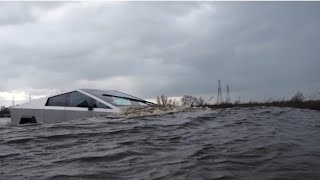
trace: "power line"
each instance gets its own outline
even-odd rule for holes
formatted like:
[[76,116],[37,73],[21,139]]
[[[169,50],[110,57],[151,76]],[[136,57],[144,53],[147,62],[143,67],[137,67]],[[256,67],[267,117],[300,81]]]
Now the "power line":
[[210,100],[215,96],[211,96],[207,102],[206,104],[209,104]]

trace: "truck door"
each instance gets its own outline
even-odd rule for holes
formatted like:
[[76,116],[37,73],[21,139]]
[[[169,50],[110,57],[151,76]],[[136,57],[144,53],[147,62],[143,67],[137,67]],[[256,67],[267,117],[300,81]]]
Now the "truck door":
[[67,105],[65,108],[65,118],[67,121],[72,120],[88,118],[93,117],[93,113],[91,108],[90,110],[92,98],[88,96],[77,91],[75,91],[70,93],[67,101]]
[[44,122],[47,123],[53,123],[64,122],[65,120],[65,107],[67,100],[68,94],[63,94],[55,96],[48,98],[48,99],[45,105],[44,116]]

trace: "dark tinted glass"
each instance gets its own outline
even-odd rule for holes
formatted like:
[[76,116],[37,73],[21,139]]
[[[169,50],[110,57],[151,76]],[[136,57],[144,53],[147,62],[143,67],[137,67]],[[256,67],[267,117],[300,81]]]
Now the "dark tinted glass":
[[69,94],[62,94],[64,95],[60,95],[53,97],[49,98],[46,104],[46,106],[64,106],[66,105],[67,95]]
[[88,96],[79,92],[75,91],[75,92],[70,93],[70,98],[69,105],[67,106],[72,107],[81,107],[86,108],[90,107],[97,108],[109,108],[109,107],[103,104]]
[[70,95],[69,107],[89,107],[91,99],[91,98],[81,93],[76,91],[77,92],[72,92]]
[[93,89],[80,89],[99,98],[115,106],[148,106],[145,102],[144,104],[144,100],[127,94],[118,91],[112,90],[104,90],[104,91]]
[[104,95],[100,98],[107,102],[115,106],[148,106],[148,105],[142,102],[136,101],[137,100],[128,99],[120,97],[115,97]]
[[98,101],[93,99],[93,104],[92,102],[93,106],[92,107],[96,108],[100,108],[111,109],[111,108],[104,104]]

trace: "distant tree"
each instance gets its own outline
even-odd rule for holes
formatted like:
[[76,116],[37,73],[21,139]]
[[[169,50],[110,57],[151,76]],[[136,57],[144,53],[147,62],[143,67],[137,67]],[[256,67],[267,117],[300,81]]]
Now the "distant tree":
[[189,95],[184,95],[181,100],[182,105],[185,106],[200,105],[204,105],[204,101],[202,97],[199,97],[199,98]]
[[6,106],[1,106],[0,111],[0,117],[1,117],[5,116],[10,115],[10,109],[5,107]]
[[204,105],[205,102],[203,98],[201,97],[197,97],[199,98],[195,97],[193,98],[194,100],[194,104],[197,105],[201,106]]
[[170,98],[169,100],[168,98],[168,102],[167,105],[174,106],[175,106],[179,105],[179,101],[178,101],[175,99]]
[[190,106],[192,102],[192,96],[188,95],[184,95],[181,100],[183,106]]
[[302,92],[298,91],[290,100],[291,102],[300,103],[304,101],[304,96]]
[[164,95],[158,96],[157,97],[157,103],[158,105],[169,106],[175,106],[179,104],[179,102],[175,99],[169,98],[163,94]]
[[161,105],[161,103],[162,105],[161,100],[159,96],[157,96],[157,102],[155,102],[159,105]]
[[167,105],[168,99],[168,97],[163,94],[164,95],[158,96],[157,97],[157,104],[162,105]]

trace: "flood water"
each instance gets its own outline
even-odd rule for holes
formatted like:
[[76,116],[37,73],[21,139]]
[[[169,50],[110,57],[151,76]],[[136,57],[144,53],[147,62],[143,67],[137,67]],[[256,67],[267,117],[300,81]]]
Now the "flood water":
[[320,112],[316,111],[287,108],[233,108],[231,109],[168,113],[160,115],[116,117],[81,119],[65,123],[54,124],[10,126],[8,118],[0,120],[0,179],[140,179],[254,179],[320,179]]

